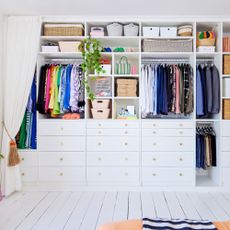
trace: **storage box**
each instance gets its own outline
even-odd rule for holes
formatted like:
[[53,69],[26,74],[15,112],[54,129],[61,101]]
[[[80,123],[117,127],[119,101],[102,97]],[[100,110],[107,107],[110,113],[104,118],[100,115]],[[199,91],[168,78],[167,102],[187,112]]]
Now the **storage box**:
[[95,87],[95,93],[97,97],[107,97],[112,96],[112,90],[111,77],[98,77],[96,78]]
[[224,99],[223,102],[223,119],[230,119],[230,99]]
[[224,69],[223,73],[226,74],[230,74],[230,55],[224,55],[223,60],[223,71]]
[[50,53],[54,53],[59,52],[59,46],[49,46],[45,45],[47,46],[42,46],[41,48],[42,52]]
[[210,52],[215,52],[215,46],[201,46],[197,47],[197,52],[207,52],[212,53]]
[[160,27],[160,36],[163,37],[176,37],[177,35],[177,27]]
[[230,97],[230,78],[223,78],[223,96],[226,97]]
[[64,24],[56,23],[58,24],[50,23],[46,23],[43,28],[44,32],[44,36],[83,36],[84,32],[84,28],[82,24]]
[[94,100],[92,101],[92,105],[93,109],[104,109],[109,108],[109,106],[110,100],[108,99],[105,99],[101,100]]
[[[216,33],[213,31],[204,31],[200,32],[197,32],[196,41],[196,45],[197,47],[202,46],[215,46],[216,40]],[[208,38],[204,38],[205,36],[209,36]]]
[[80,47],[81,42],[79,41],[59,41],[58,44],[59,42],[60,51],[63,52],[80,52],[79,45]]
[[183,26],[179,26],[178,29],[178,36],[192,36],[193,30],[193,26],[191,25],[181,25]]
[[160,27],[143,27],[143,36],[146,37],[159,37],[160,33]]
[[117,96],[120,97],[136,97],[137,95],[137,80],[135,79],[117,79]]
[[224,36],[223,41],[223,52],[230,52],[230,35],[228,36]]
[[192,52],[193,48],[193,40],[191,39],[169,39],[171,40],[163,39],[144,39],[143,44],[143,48],[142,48],[144,52]]
[[[111,71],[112,67],[111,64],[104,64],[100,66],[102,67],[102,68],[105,72],[104,73],[100,73],[99,75],[101,76],[106,75],[111,75]],[[95,71],[95,74],[98,75],[98,73]]]
[[109,118],[110,110],[111,109],[91,109],[92,115],[94,119],[107,119]]

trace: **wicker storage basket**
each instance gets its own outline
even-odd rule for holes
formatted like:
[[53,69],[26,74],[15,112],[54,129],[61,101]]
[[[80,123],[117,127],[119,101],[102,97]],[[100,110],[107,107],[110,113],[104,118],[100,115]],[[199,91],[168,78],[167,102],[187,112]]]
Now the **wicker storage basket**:
[[224,99],[223,102],[223,119],[230,119],[230,99]]
[[60,49],[60,51],[63,52],[80,52],[79,45],[80,47],[81,42],[79,41],[60,41],[58,42]]
[[92,115],[94,119],[107,119],[109,118],[110,110],[111,109],[91,109]]
[[123,30],[123,26],[121,24],[117,23],[113,23],[108,25],[107,24],[107,28],[108,36],[122,36]]
[[124,36],[138,36],[139,26],[132,23],[129,24],[124,26]]
[[224,37],[223,38],[223,52],[230,52],[230,36],[226,36]]
[[117,79],[117,96],[120,97],[136,97],[137,95],[137,80],[135,79]]
[[172,39],[168,40],[164,39],[144,39],[143,44],[143,51],[146,52],[192,52],[193,48],[193,43],[192,39]]
[[[200,31],[202,32],[197,32],[196,46],[198,47],[199,46],[215,46],[216,40],[216,36],[214,31]],[[210,36],[206,38],[203,37],[206,36]]]
[[109,106],[110,100],[108,99],[105,99],[101,100],[94,100],[92,101],[92,105],[93,109],[105,109],[109,108]]
[[44,24],[44,36],[83,36],[84,34],[84,29],[82,24],[56,24],[46,23],[48,24]]
[[223,63],[223,69],[224,69],[223,73],[226,74],[230,74],[230,55],[224,55],[223,60],[224,58]]

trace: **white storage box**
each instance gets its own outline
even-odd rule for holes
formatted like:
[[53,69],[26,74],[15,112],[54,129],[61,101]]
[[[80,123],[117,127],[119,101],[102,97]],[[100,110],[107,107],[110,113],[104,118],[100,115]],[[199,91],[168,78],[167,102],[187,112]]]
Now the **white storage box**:
[[113,23],[108,25],[107,24],[107,28],[108,36],[122,36],[123,30],[123,26],[121,24],[117,23]]
[[160,29],[160,27],[143,27],[143,36],[146,37],[159,37]]
[[223,81],[223,96],[226,97],[230,97],[230,79],[228,78],[224,78]]
[[49,46],[45,45],[47,46],[42,46],[41,49],[42,52],[50,53],[54,53],[59,52],[59,47],[57,46]]
[[129,24],[124,26],[124,36],[138,36],[139,26],[132,23]]
[[[111,67],[112,69],[111,64],[104,64],[100,66],[102,67],[102,69],[106,72],[102,73],[99,74],[100,76],[111,75]],[[98,73],[95,71],[95,74],[98,75]]]
[[63,52],[80,52],[79,45],[82,43],[79,41],[60,41],[59,43],[60,51]]
[[215,52],[215,46],[200,46],[198,47],[197,48],[197,52]]
[[163,37],[176,37],[177,35],[177,27],[160,27],[160,36]]

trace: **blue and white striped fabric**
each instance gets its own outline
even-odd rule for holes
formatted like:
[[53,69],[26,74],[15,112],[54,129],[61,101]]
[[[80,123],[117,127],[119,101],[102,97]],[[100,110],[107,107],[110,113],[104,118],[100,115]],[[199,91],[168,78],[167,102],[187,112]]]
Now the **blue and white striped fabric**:
[[217,229],[213,224],[212,222],[208,221],[199,221],[184,219],[186,220],[172,219],[165,219],[157,218],[155,219],[143,218],[143,230],[148,230],[152,229],[157,230],[199,230],[217,230]]

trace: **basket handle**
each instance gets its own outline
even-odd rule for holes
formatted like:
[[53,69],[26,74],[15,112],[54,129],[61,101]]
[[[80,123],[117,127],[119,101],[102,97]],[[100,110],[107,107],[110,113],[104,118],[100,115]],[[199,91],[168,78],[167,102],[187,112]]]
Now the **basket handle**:
[[122,56],[119,61],[119,64],[121,64],[123,60],[127,63],[125,64],[128,64],[128,58],[126,56]]

